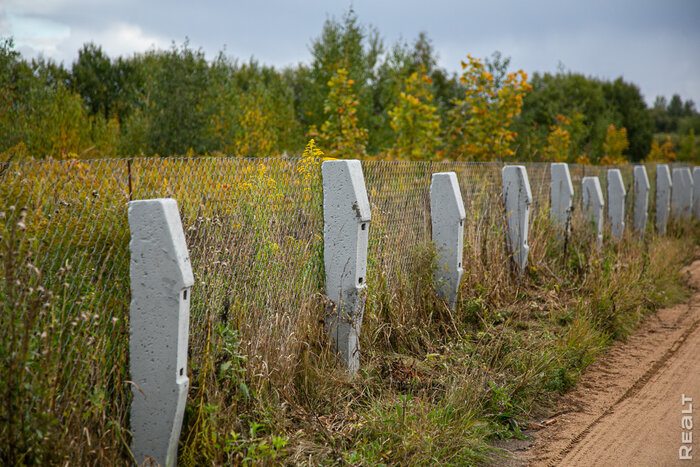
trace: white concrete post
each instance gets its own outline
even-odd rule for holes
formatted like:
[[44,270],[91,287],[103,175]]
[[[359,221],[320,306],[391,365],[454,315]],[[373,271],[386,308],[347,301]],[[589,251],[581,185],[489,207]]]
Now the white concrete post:
[[183,230],[176,201],[172,199],[155,199],[129,202],[128,217],[131,235],[130,248],[131,255],[130,266],[131,294],[130,317],[130,372],[132,381],[131,430],[133,437],[132,451],[138,465],[150,457],[162,466],[176,466],[178,444],[189,384],[187,373],[187,356],[190,290],[194,282]]
[[626,191],[622,177],[619,169],[608,169],[607,174],[608,213],[608,218],[611,225],[611,234],[613,238],[620,240],[623,235],[625,227],[624,214]]
[[515,263],[519,268],[520,275],[524,272],[527,263],[529,251],[528,239],[529,221],[529,210],[533,199],[525,166],[505,166],[502,170],[503,200],[508,230],[507,236],[509,252],[512,256]]
[[322,165],[324,220],[324,257],[326,281],[326,294],[334,305],[326,314],[326,329],[349,373],[354,374],[359,368],[359,339],[364,307],[364,291],[366,287],[366,270],[369,224],[371,219],[370,208],[361,166],[358,160],[324,161]]
[[700,219],[700,167],[694,167],[692,172],[693,176],[693,207],[692,211],[695,219]]
[[553,163],[550,165],[551,173],[550,198],[551,204],[550,217],[554,224],[558,227],[559,231],[568,234],[574,192],[568,164],[564,163]]
[[597,237],[597,246],[599,250],[602,245],[603,216],[604,202],[602,191],[598,177],[584,177],[582,180],[582,196],[583,212],[587,220],[591,223],[595,230]]
[[686,168],[674,168],[672,172],[671,211],[674,218],[687,218],[691,216],[693,188],[693,178],[690,169]]
[[643,234],[646,228],[648,216],[648,193],[650,189],[650,185],[646,169],[643,165],[634,166],[634,226],[635,230]]
[[435,274],[436,289],[439,296],[446,301],[451,310],[455,309],[460,281],[463,274],[462,262],[463,258],[463,241],[464,223],[466,216],[465,210],[456,174],[452,172],[436,173],[432,175],[430,194],[432,229],[432,237],[437,253],[438,264]]
[[656,229],[661,234],[665,234],[667,229],[667,225],[670,213],[670,205],[672,186],[672,181],[668,165],[666,164],[657,164],[656,181]]

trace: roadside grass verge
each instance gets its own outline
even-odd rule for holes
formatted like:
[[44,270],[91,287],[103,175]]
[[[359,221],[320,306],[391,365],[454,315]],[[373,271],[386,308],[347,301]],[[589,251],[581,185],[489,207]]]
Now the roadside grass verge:
[[[293,386],[283,389],[272,387],[254,393],[253,402],[237,411],[241,448],[232,455],[209,458],[216,463],[281,463],[317,465],[461,465],[493,462],[502,453],[491,445],[494,440],[522,436],[523,424],[556,393],[563,393],[575,385],[581,373],[615,339],[625,339],[645,316],[664,306],[684,300],[688,295],[679,269],[693,258],[699,232],[697,225],[683,229],[677,224],[665,238],[648,233],[644,241],[630,231],[619,245],[606,237],[602,251],[592,248],[594,237],[584,232],[569,238],[566,253],[544,212],[534,219],[530,266],[520,280],[494,268],[490,261],[501,258],[501,268],[508,268],[508,258],[497,247],[503,243],[494,226],[484,226],[490,233],[483,252],[491,257],[489,263],[465,258],[466,272],[457,309],[453,313],[433,294],[431,283],[435,257],[429,246],[415,249],[411,273],[402,278],[378,278],[368,294],[362,336],[362,369],[352,380],[339,369],[324,335],[315,332],[299,357]],[[308,316],[312,323],[322,315],[320,303]],[[265,427],[254,436],[246,436],[251,426]],[[284,444],[281,448],[258,449],[262,439],[267,446]]]

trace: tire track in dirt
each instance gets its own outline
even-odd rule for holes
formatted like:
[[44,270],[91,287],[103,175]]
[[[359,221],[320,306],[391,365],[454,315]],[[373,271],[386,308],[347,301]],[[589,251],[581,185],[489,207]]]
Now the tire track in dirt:
[[[550,463],[550,465],[561,465],[563,460],[568,458],[568,454],[574,452],[576,447],[585,439],[604,418],[609,416],[615,412],[618,406],[628,399],[637,395],[648,382],[662,370],[670,358],[676,354],[680,347],[692,333],[697,330],[700,320],[696,320],[692,324],[683,334],[666,352],[662,358],[658,361],[639,379],[610,407],[590,424],[565,447]],[[611,460],[597,457],[594,463],[599,463],[605,461],[603,465],[612,465]],[[676,415],[680,424],[680,407]],[[629,465],[630,459],[626,459],[624,464]],[[630,415],[629,410],[624,413],[628,418]],[[677,399],[681,398],[679,392]],[[649,465],[660,465],[655,463]],[[575,462],[576,465],[582,465]],[[678,448],[675,444],[673,447]],[[680,445],[680,441],[676,444]]]
[[[687,465],[688,461],[680,461],[677,454],[681,443],[682,393],[700,406],[700,291],[700,261],[696,261],[687,268],[690,286],[696,290],[688,303],[661,310],[647,318],[636,333],[625,342],[615,343],[605,355],[586,370],[575,390],[556,401],[557,414],[541,423],[545,428],[536,433],[534,442],[508,446],[516,459],[511,465],[671,465]],[[693,460],[700,465],[700,448],[694,448]],[[700,417],[694,417],[695,426],[700,426]]]

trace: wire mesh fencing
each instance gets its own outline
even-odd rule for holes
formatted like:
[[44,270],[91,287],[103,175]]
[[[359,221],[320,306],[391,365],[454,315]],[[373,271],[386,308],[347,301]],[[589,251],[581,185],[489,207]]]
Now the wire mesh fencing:
[[[129,249],[128,200],[170,197],[177,199],[195,278],[191,304],[189,359],[195,392],[211,368],[213,337],[225,327],[236,331],[249,365],[261,379],[290,381],[295,362],[287,360],[304,344],[299,315],[308,312],[323,293],[323,222],[321,162],[318,158],[249,159],[215,158],[155,158],[11,162],[0,175],[0,233],[3,239],[2,289],[4,313],[0,318],[3,359],[11,374],[3,390],[4,426],[10,441],[54,445],[63,440],[70,457],[88,462],[99,456],[124,452],[131,385],[128,379]],[[486,239],[502,226],[501,183],[502,163],[364,161],[363,168],[372,213],[368,259],[370,288],[374,271],[390,281],[410,271],[414,249],[430,243],[430,186],[432,173],[453,171],[457,174],[467,215],[465,231],[465,262],[477,258],[487,267],[490,256],[482,251]],[[549,164],[526,163],[533,196],[533,216],[549,209]],[[581,177],[598,175],[605,196],[605,167],[570,165],[576,206],[580,206]],[[632,166],[620,166],[627,191],[627,217],[632,216]],[[653,191],[655,165],[646,165]]]

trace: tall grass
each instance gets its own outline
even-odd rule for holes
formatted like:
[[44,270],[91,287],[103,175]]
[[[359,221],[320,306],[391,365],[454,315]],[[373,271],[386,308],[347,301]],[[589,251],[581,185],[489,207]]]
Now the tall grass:
[[[459,464],[484,462],[497,455],[490,440],[520,435],[521,426],[550,394],[567,390],[611,340],[627,336],[647,313],[685,297],[679,267],[693,256],[698,233],[695,223],[674,225],[666,238],[648,232],[643,240],[629,230],[619,244],[607,237],[600,252],[588,227],[576,209],[570,236],[563,236],[551,225],[547,208],[548,179],[545,165],[528,165],[535,196],[531,221],[529,265],[522,278],[515,277],[505,247],[499,164],[369,162],[364,167],[372,210],[365,318],[361,336],[361,372],[351,380],[340,367],[323,331],[324,307],[320,156],[311,149],[302,159],[259,160],[219,158],[14,163],[2,177],[2,274],[0,278],[2,353],[5,374],[0,397],[0,456],[8,464],[124,464],[130,462],[128,409],[132,385],[128,376],[128,235],[125,204],[130,199],[172,195],[178,200],[194,269],[188,374],[191,382],[179,453],[180,464]],[[468,213],[465,230],[464,275],[456,310],[450,310],[435,294],[432,281],[437,258],[430,242],[428,189],[432,172],[456,170]]]

